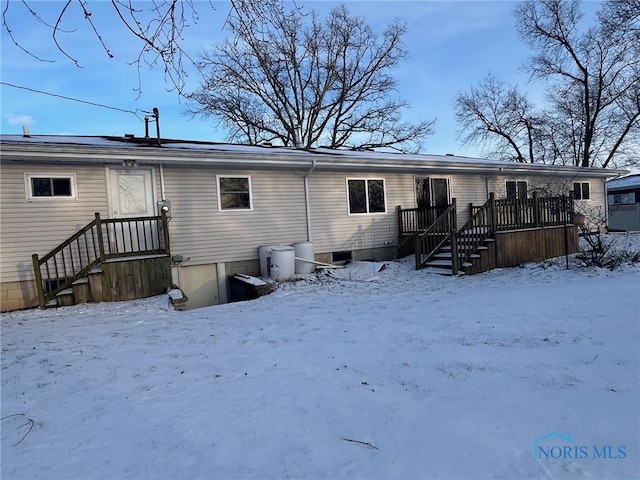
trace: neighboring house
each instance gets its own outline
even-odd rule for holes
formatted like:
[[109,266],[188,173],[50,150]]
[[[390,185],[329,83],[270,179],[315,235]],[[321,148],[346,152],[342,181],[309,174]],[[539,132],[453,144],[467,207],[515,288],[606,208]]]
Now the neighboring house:
[[608,227],[610,231],[640,231],[640,173],[619,178],[614,179],[607,182],[608,214]]
[[453,220],[457,229],[468,221],[473,207],[484,205],[492,192],[498,197],[521,199],[552,188],[567,193],[579,185],[576,204],[606,206],[605,180],[620,171],[513,163],[452,156],[420,155],[323,149],[303,149],[163,140],[160,148],[155,140],[127,137],[36,136],[1,135],[1,282],[2,311],[38,305],[31,254],[45,255],[93,220],[95,212],[105,219],[158,215],[162,206],[168,211],[172,279],[189,297],[190,307],[225,303],[228,299],[227,279],[237,273],[260,274],[259,246],[312,241],[317,261],[329,263],[343,259],[390,259],[398,256],[400,213],[396,207],[444,209],[456,198]]

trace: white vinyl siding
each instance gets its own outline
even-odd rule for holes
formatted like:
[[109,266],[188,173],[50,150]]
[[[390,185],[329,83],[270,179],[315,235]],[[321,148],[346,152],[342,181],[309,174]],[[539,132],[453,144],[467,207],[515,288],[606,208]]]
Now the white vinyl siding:
[[[275,171],[237,171],[208,168],[191,168],[164,166],[166,198],[172,202],[172,219],[170,223],[171,253],[189,258],[187,265],[192,265],[257,259],[259,245],[285,244],[306,241],[307,237],[303,176],[295,172]],[[252,200],[253,210],[229,210],[219,211],[216,175],[232,177],[251,177]]]
[[355,178],[353,174],[339,173],[313,172],[309,177],[311,212],[312,239],[316,253],[381,247],[394,244],[397,240],[397,219],[396,206],[400,205],[406,208],[412,207],[415,201],[413,175],[407,174],[381,174],[359,175],[357,179],[376,180],[385,178],[386,212],[373,215],[348,215],[348,196],[345,182],[347,178]]
[[459,229],[469,220],[470,214],[470,203],[474,206],[480,206],[487,202],[487,197],[486,181],[481,175],[469,174],[451,175],[451,197],[456,199],[457,207],[457,225]]
[[2,220],[2,227],[0,231],[0,275],[3,282],[26,280],[33,279],[32,254],[44,255],[89,223],[95,218],[95,211],[107,217],[107,200],[105,170],[103,166],[73,166],[76,183],[76,201],[58,201],[46,196],[49,201],[28,201],[26,189],[28,185],[25,181],[25,172],[41,178],[54,175],[69,175],[69,165],[59,166],[12,163],[3,163],[2,168],[0,195],[0,216]]

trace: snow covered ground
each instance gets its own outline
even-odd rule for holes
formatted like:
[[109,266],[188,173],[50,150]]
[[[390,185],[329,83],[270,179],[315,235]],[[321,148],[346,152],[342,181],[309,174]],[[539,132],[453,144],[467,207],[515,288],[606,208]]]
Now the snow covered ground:
[[640,478],[640,352],[640,264],[613,271],[578,267],[574,261],[567,271],[562,258],[518,268],[497,270],[482,275],[453,278],[413,270],[411,259],[390,263],[370,281],[339,280],[320,275],[281,285],[274,294],[256,300],[182,312],[175,311],[164,296],[137,301],[2,314],[2,478],[48,479],[203,478],[427,478],[455,479],[532,478]]

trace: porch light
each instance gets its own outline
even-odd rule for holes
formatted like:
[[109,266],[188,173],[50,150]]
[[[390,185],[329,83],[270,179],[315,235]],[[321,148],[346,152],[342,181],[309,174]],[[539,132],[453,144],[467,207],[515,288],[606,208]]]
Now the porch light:
[[132,168],[136,166],[136,161],[132,159],[126,159],[122,162],[122,166],[126,168]]

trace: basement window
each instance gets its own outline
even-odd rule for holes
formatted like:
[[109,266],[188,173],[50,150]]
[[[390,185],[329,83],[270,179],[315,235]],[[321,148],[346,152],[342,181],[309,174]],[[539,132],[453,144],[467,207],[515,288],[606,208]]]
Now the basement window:
[[230,210],[252,210],[251,176],[225,176],[217,175],[218,193],[218,200],[219,210],[223,211]]
[[507,199],[526,199],[528,195],[527,181],[506,181],[506,195]]
[[347,179],[348,205],[348,214],[386,213],[385,184],[384,179]]
[[573,194],[575,200],[590,200],[590,186],[589,182],[574,182],[573,185]]
[[75,174],[57,174],[53,175],[37,173],[39,174],[25,174],[25,188],[27,196],[27,200],[50,200],[51,198],[62,199],[76,199],[76,187]]

